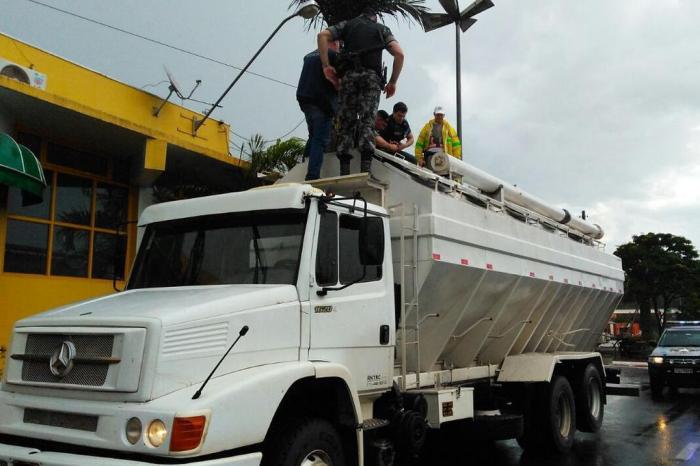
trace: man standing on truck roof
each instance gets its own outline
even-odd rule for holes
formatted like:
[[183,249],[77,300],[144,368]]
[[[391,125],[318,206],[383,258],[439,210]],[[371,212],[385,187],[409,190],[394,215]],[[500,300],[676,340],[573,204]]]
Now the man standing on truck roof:
[[[377,12],[371,8],[366,8],[360,16],[348,21],[343,21],[318,33],[318,47],[325,75],[339,90],[339,105],[338,114],[339,126],[337,154],[340,160],[340,176],[349,175],[350,169],[351,151],[356,127],[359,135],[358,144],[361,156],[361,172],[369,172],[375,147],[374,123],[380,97],[383,89],[388,99],[394,95],[404,59],[403,51],[389,28],[377,22]],[[388,83],[384,84],[382,65],[382,50],[386,48],[394,58],[391,76]],[[330,65],[328,53],[328,44],[335,40],[343,40],[343,48],[338,58],[337,68]]]
[[458,159],[462,159],[461,143],[456,130],[445,119],[445,112],[442,106],[436,106],[434,110],[434,118],[424,125],[416,142],[415,153],[419,165],[425,166],[428,158],[437,152],[444,152]]
[[[338,103],[337,90],[324,76],[320,55],[318,49],[305,56],[302,70],[297,88],[296,98],[305,117],[309,134],[304,151],[304,159],[309,159],[305,181],[319,179],[324,154],[330,138],[332,120],[337,110]],[[335,63],[339,43],[335,41],[328,44],[329,63]]]
[[387,125],[383,129],[379,131],[376,138],[377,146],[384,150],[407,160],[414,164],[417,162],[414,156],[402,150],[413,145],[414,139],[410,126],[406,119],[406,115],[408,111],[407,105],[403,102],[399,102],[394,105],[392,114],[387,120]]

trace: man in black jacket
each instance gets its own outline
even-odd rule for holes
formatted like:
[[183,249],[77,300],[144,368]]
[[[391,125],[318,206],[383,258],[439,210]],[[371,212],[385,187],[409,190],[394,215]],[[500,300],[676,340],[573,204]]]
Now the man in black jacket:
[[[337,154],[340,160],[340,175],[347,175],[350,171],[351,150],[353,146],[355,132],[360,135],[358,144],[361,156],[361,172],[369,172],[375,147],[374,122],[382,90],[386,93],[388,99],[394,95],[404,59],[403,51],[388,27],[378,23],[376,12],[368,8],[362,15],[348,21],[344,21],[332,26],[318,34],[318,48],[323,66],[323,71],[327,79],[340,89],[338,115],[339,125]],[[338,57],[338,64],[345,64],[341,77],[335,67],[329,62],[328,45],[335,40],[343,40],[343,49]],[[391,76],[385,87],[383,86],[382,65],[382,50],[387,49],[394,58]]]
[[[332,83],[327,80],[324,75],[319,50],[307,54],[304,58],[304,62],[297,89],[296,98],[305,117],[309,134],[304,151],[304,158],[309,160],[305,180],[314,180],[319,178],[322,166],[324,153],[330,139],[331,125],[332,120],[337,110],[338,102],[337,91]],[[329,46],[329,61],[334,64],[338,47],[338,42],[331,42]]]

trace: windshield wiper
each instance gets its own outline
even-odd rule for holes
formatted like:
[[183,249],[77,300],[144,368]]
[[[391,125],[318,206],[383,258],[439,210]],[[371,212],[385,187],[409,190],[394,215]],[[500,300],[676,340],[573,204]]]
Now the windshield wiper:
[[252,227],[254,235],[253,238],[253,243],[255,254],[255,266],[253,282],[255,284],[259,284],[258,279],[258,275],[260,270],[262,270],[262,274],[263,282],[261,283],[266,283],[266,277],[267,267],[262,263],[264,262],[258,242],[258,239],[260,239],[260,234],[257,225],[253,224]]
[[191,251],[189,267],[189,273],[185,272],[185,286],[195,285],[201,270],[203,262],[205,239],[205,231],[201,230],[198,232]]

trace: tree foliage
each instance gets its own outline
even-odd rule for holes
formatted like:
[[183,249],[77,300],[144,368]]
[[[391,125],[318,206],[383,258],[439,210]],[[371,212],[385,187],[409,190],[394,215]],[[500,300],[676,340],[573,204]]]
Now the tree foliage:
[[250,170],[251,174],[276,172],[282,174],[284,174],[300,162],[304,152],[305,142],[299,138],[292,138],[285,140],[278,140],[272,145],[268,147],[261,134],[255,134],[247,143],[251,159],[251,166]]
[[[635,300],[640,310],[641,319],[640,323],[643,332],[662,331],[667,317],[661,310],[671,308],[672,304],[684,299],[687,305],[691,305],[698,295],[698,286],[700,282],[700,264],[697,250],[687,238],[666,233],[649,233],[642,235],[634,235],[632,241],[617,248],[614,254],[621,258],[626,277],[626,293]],[[654,310],[656,317],[656,328],[650,327],[649,322],[645,322],[645,316],[648,317],[650,308]]]
[[273,182],[290,170],[301,161],[304,151],[305,143],[302,139],[296,138],[292,138],[285,140],[279,140],[269,147],[261,134],[254,134],[247,143],[247,151],[250,156],[250,167],[247,172],[246,183],[247,188]]
[[[405,20],[410,23],[415,22],[422,25],[421,14],[427,12],[428,8],[424,4],[425,0],[316,0],[319,7],[319,14],[308,22],[310,27],[318,27],[324,24],[330,26],[338,23],[342,21],[351,19],[361,14],[365,8],[372,8],[379,13],[380,16],[388,16]],[[295,9],[303,0],[293,0],[290,5],[290,9]]]

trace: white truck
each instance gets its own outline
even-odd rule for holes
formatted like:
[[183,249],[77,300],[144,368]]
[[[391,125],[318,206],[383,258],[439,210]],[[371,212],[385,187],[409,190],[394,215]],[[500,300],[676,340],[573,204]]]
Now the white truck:
[[[377,151],[371,176],[364,174],[318,180],[311,185],[300,183],[306,167],[298,166],[278,185],[235,193],[154,205],[144,210],[139,221],[145,231],[126,291],[62,307],[16,323],[0,397],[0,465],[45,466],[187,464],[205,466],[406,465],[419,457],[428,430],[459,422],[480,437],[517,438],[523,449],[567,452],[577,430],[593,432],[601,427],[605,401],[605,373],[600,354],[591,351],[624,290],[620,261],[601,248],[601,229],[445,154],[433,157],[430,171]],[[337,160],[327,156],[323,174],[337,173]]]

